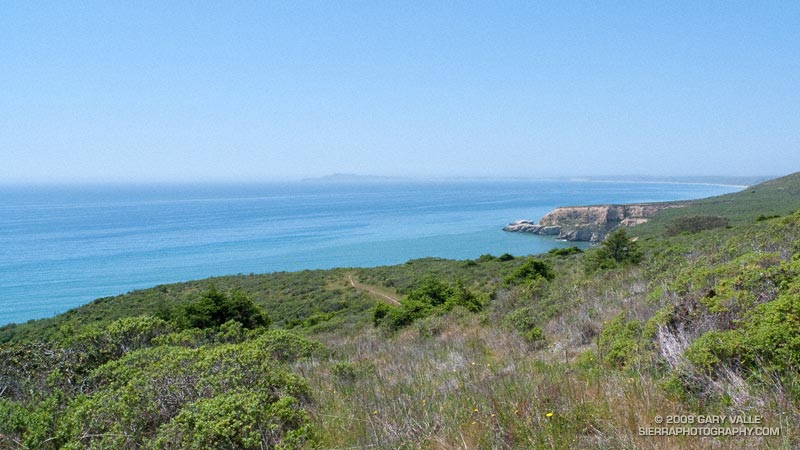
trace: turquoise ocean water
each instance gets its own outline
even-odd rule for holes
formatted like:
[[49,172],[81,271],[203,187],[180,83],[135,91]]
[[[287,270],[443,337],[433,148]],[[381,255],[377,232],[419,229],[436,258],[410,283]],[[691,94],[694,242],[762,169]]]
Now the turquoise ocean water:
[[549,238],[500,231],[505,224],[521,218],[537,220],[555,206],[673,200],[699,198],[740,190],[730,185],[579,181],[442,181],[434,182],[336,183],[308,182],[242,185],[2,186],[0,209],[0,325],[55,315],[99,297],[115,295],[160,284],[236,273],[257,273],[352,266],[366,267],[401,263],[413,258],[431,256],[457,259],[474,258],[486,253],[523,255],[544,252],[552,248],[573,245]]

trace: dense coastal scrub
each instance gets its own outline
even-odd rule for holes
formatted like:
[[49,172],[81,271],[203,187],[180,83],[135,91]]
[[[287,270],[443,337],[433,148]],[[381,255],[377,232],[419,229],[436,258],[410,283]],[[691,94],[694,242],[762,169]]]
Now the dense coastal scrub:
[[[255,448],[797,448],[800,438],[800,212],[775,211],[794,201],[775,201],[800,192],[800,176],[795,175],[754,187],[723,202],[709,200],[707,212],[689,207],[681,217],[673,209],[644,227],[617,232],[591,250],[561,249],[537,256],[487,255],[466,262],[427,258],[396,266],[228,277],[164,286],[97,301],[54,318],[0,328],[0,448]],[[647,435],[652,428],[678,429],[689,426],[702,430],[755,430],[736,436]],[[752,423],[698,424],[715,417],[738,418]],[[679,423],[658,422],[659,418],[677,418]]]

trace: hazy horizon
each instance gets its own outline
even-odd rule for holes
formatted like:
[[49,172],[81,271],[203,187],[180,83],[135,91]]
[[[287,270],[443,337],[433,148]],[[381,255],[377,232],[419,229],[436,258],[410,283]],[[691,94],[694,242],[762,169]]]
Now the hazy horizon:
[[0,187],[53,187],[132,186],[211,186],[308,183],[390,183],[401,182],[415,183],[499,181],[497,182],[530,181],[574,181],[652,183],[702,184],[738,186],[746,187],[768,180],[782,177],[790,174],[750,175],[679,175],[611,174],[586,175],[536,176],[419,176],[358,174],[352,173],[334,173],[320,176],[308,177],[249,179],[225,178],[199,180],[181,179],[75,179],[53,180],[0,180]]
[[0,44],[4,67],[0,74],[0,183],[49,183],[256,182],[297,180],[347,172],[366,176],[520,178],[611,176],[779,176],[800,170],[800,38],[800,3],[686,3],[607,5],[566,2],[550,5],[521,2],[483,4],[274,2],[212,5],[176,2],[49,4],[18,2],[0,6]]

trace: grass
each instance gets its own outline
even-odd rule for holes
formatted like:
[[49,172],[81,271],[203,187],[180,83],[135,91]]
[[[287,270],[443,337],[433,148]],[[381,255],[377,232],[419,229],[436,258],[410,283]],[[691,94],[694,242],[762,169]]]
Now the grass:
[[[321,361],[300,363],[298,370],[308,376],[315,396],[311,415],[317,425],[321,448],[533,448],[552,449],[575,448],[683,448],[687,449],[736,448],[782,448],[786,437],[715,438],[639,436],[639,427],[655,427],[655,417],[695,415],[699,412],[666,393],[658,381],[644,371],[614,371],[603,367],[591,356],[583,356],[580,363],[568,364],[551,361],[560,359],[553,348],[533,351],[521,336],[479,322],[477,317],[457,315],[408,329],[389,339],[375,331],[355,337],[328,336],[322,338],[338,357]],[[765,423],[785,426],[800,417],[796,409],[776,410],[750,409],[740,413],[763,414]],[[352,376],[342,377],[334,368],[343,361],[355,368]],[[423,330],[427,327],[438,328],[435,336]]]

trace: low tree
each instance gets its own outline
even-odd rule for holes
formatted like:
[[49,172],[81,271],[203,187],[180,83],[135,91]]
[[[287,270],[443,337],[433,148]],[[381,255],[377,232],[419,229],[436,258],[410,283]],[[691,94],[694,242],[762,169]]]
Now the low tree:
[[555,278],[555,273],[552,268],[547,262],[535,258],[529,260],[524,264],[519,267],[510,275],[504,279],[506,284],[517,284],[534,280],[540,278],[549,281]]
[[621,228],[608,235],[599,248],[596,249],[588,254],[586,260],[586,269],[590,272],[605,269],[609,269],[629,264],[635,264],[641,261],[642,254],[636,241],[628,237],[625,229]]
[[206,328],[217,327],[231,320],[241,323],[244,328],[251,329],[270,326],[271,320],[264,310],[249,297],[240,291],[234,291],[229,294],[218,291],[214,285],[204,292],[199,300],[186,306],[176,319],[178,323],[187,328]]

